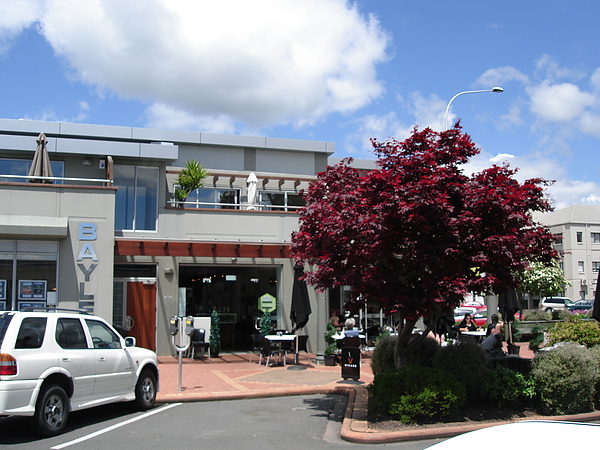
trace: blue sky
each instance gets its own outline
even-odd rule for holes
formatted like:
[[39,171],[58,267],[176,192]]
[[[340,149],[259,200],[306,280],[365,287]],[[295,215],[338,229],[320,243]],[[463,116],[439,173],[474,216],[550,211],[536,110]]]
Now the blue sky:
[[201,0],[0,0],[0,83],[3,88],[0,117],[159,128],[335,141],[337,157],[373,158],[369,139],[406,138],[414,126],[443,129],[446,103],[458,92],[501,86],[505,92],[461,95],[452,104],[450,122],[460,118],[464,129],[483,151],[468,167],[476,171],[503,160],[520,169],[519,178],[541,177],[557,181],[548,191],[557,209],[576,203],[600,204],[600,172],[597,155],[600,142],[600,2],[593,0],[466,1],[462,0],[364,0],[350,3],[342,0]]

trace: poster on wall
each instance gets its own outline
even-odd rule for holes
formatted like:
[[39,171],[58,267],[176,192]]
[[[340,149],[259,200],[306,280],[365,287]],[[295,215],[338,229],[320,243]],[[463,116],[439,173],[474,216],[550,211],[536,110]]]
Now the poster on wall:
[[46,280],[19,280],[18,299],[21,300],[46,300]]
[[0,280],[0,300],[6,300],[6,281],[8,280]]
[[19,301],[18,303],[18,307],[19,311],[21,311],[27,308],[31,308],[35,309],[36,308],[45,308],[47,303],[43,302],[27,302]]

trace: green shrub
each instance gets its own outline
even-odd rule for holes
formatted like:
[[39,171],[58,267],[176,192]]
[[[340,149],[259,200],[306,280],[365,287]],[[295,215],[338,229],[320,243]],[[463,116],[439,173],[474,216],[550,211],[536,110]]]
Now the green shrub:
[[594,405],[596,409],[600,409],[600,345],[596,345],[596,346],[589,348],[589,353],[590,351],[591,358],[596,364],[599,376],[595,384],[594,401]]
[[381,373],[375,376],[370,392],[370,401],[369,408],[376,412],[386,414],[404,423],[429,422],[445,418],[453,413],[463,406],[466,395],[465,387],[450,374],[438,369],[418,366],[408,366],[398,370]]
[[407,353],[407,365],[415,365],[427,367],[433,367],[434,361],[440,348],[441,348],[438,342],[431,338],[427,338],[417,341],[412,341],[416,343],[409,346]]
[[498,406],[516,406],[532,400],[535,395],[533,380],[519,372],[500,366],[488,371],[483,377],[481,387],[481,396],[482,400],[496,404]]
[[546,414],[571,414],[592,411],[595,388],[599,375],[597,362],[593,360],[595,354],[584,347],[575,344],[565,344],[554,349],[537,353],[533,361],[531,375],[534,382],[536,392],[539,397],[542,412]]
[[544,341],[544,328],[538,325],[532,326],[531,333],[530,332],[531,337],[528,346],[531,351],[537,352]]
[[551,314],[539,309],[534,309],[532,310],[527,310],[523,311],[523,320],[526,321],[546,321],[551,320]]
[[397,337],[393,336],[385,336],[385,337],[378,339],[371,358],[371,365],[374,376],[388,371],[396,370],[394,358],[394,353]]
[[481,381],[486,373],[490,370],[486,353],[477,343],[465,342],[457,345],[450,345],[445,347],[441,347],[434,361],[434,367],[450,373],[457,379],[464,383],[470,398],[476,400],[480,398],[480,391]]
[[555,324],[548,329],[548,337],[550,345],[560,342],[574,342],[590,347],[600,344],[600,325],[595,321],[583,321],[576,318],[572,318],[565,322],[560,322]]
[[569,310],[553,310],[551,314],[551,319],[557,321],[564,321],[570,319],[572,316]]

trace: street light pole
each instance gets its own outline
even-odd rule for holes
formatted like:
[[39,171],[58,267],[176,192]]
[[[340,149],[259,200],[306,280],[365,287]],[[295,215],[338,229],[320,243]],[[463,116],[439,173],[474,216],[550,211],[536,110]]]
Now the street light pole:
[[448,118],[450,107],[453,101],[459,96],[465,94],[477,93],[490,92],[494,92],[501,93],[504,91],[503,88],[499,87],[495,87],[491,89],[479,90],[475,90],[459,92],[458,94],[454,95],[448,103],[445,112],[445,128],[447,131],[448,127]]

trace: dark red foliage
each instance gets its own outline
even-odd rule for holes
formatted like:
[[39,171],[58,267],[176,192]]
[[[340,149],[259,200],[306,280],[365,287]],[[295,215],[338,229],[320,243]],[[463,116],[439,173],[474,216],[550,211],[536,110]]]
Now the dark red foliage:
[[535,211],[549,211],[550,207],[544,195],[545,180],[533,179],[520,184],[514,177],[515,170],[505,166],[494,166],[472,176],[465,175],[460,167],[479,151],[469,137],[457,127],[441,133],[428,129],[414,132],[406,141],[373,142],[378,159],[378,169],[362,174],[349,166],[349,159],[320,173],[306,195],[306,206],[300,210],[300,230],[293,235],[292,250],[295,258],[313,264],[315,270],[306,274],[306,281],[322,289],[347,285],[370,302],[377,301],[388,310],[397,310],[404,318],[413,320],[428,315],[437,303],[445,309],[458,305],[467,292],[500,292],[515,285],[514,275],[529,261],[548,261],[556,256],[552,246],[553,238],[547,229],[533,222],[530,214]]

